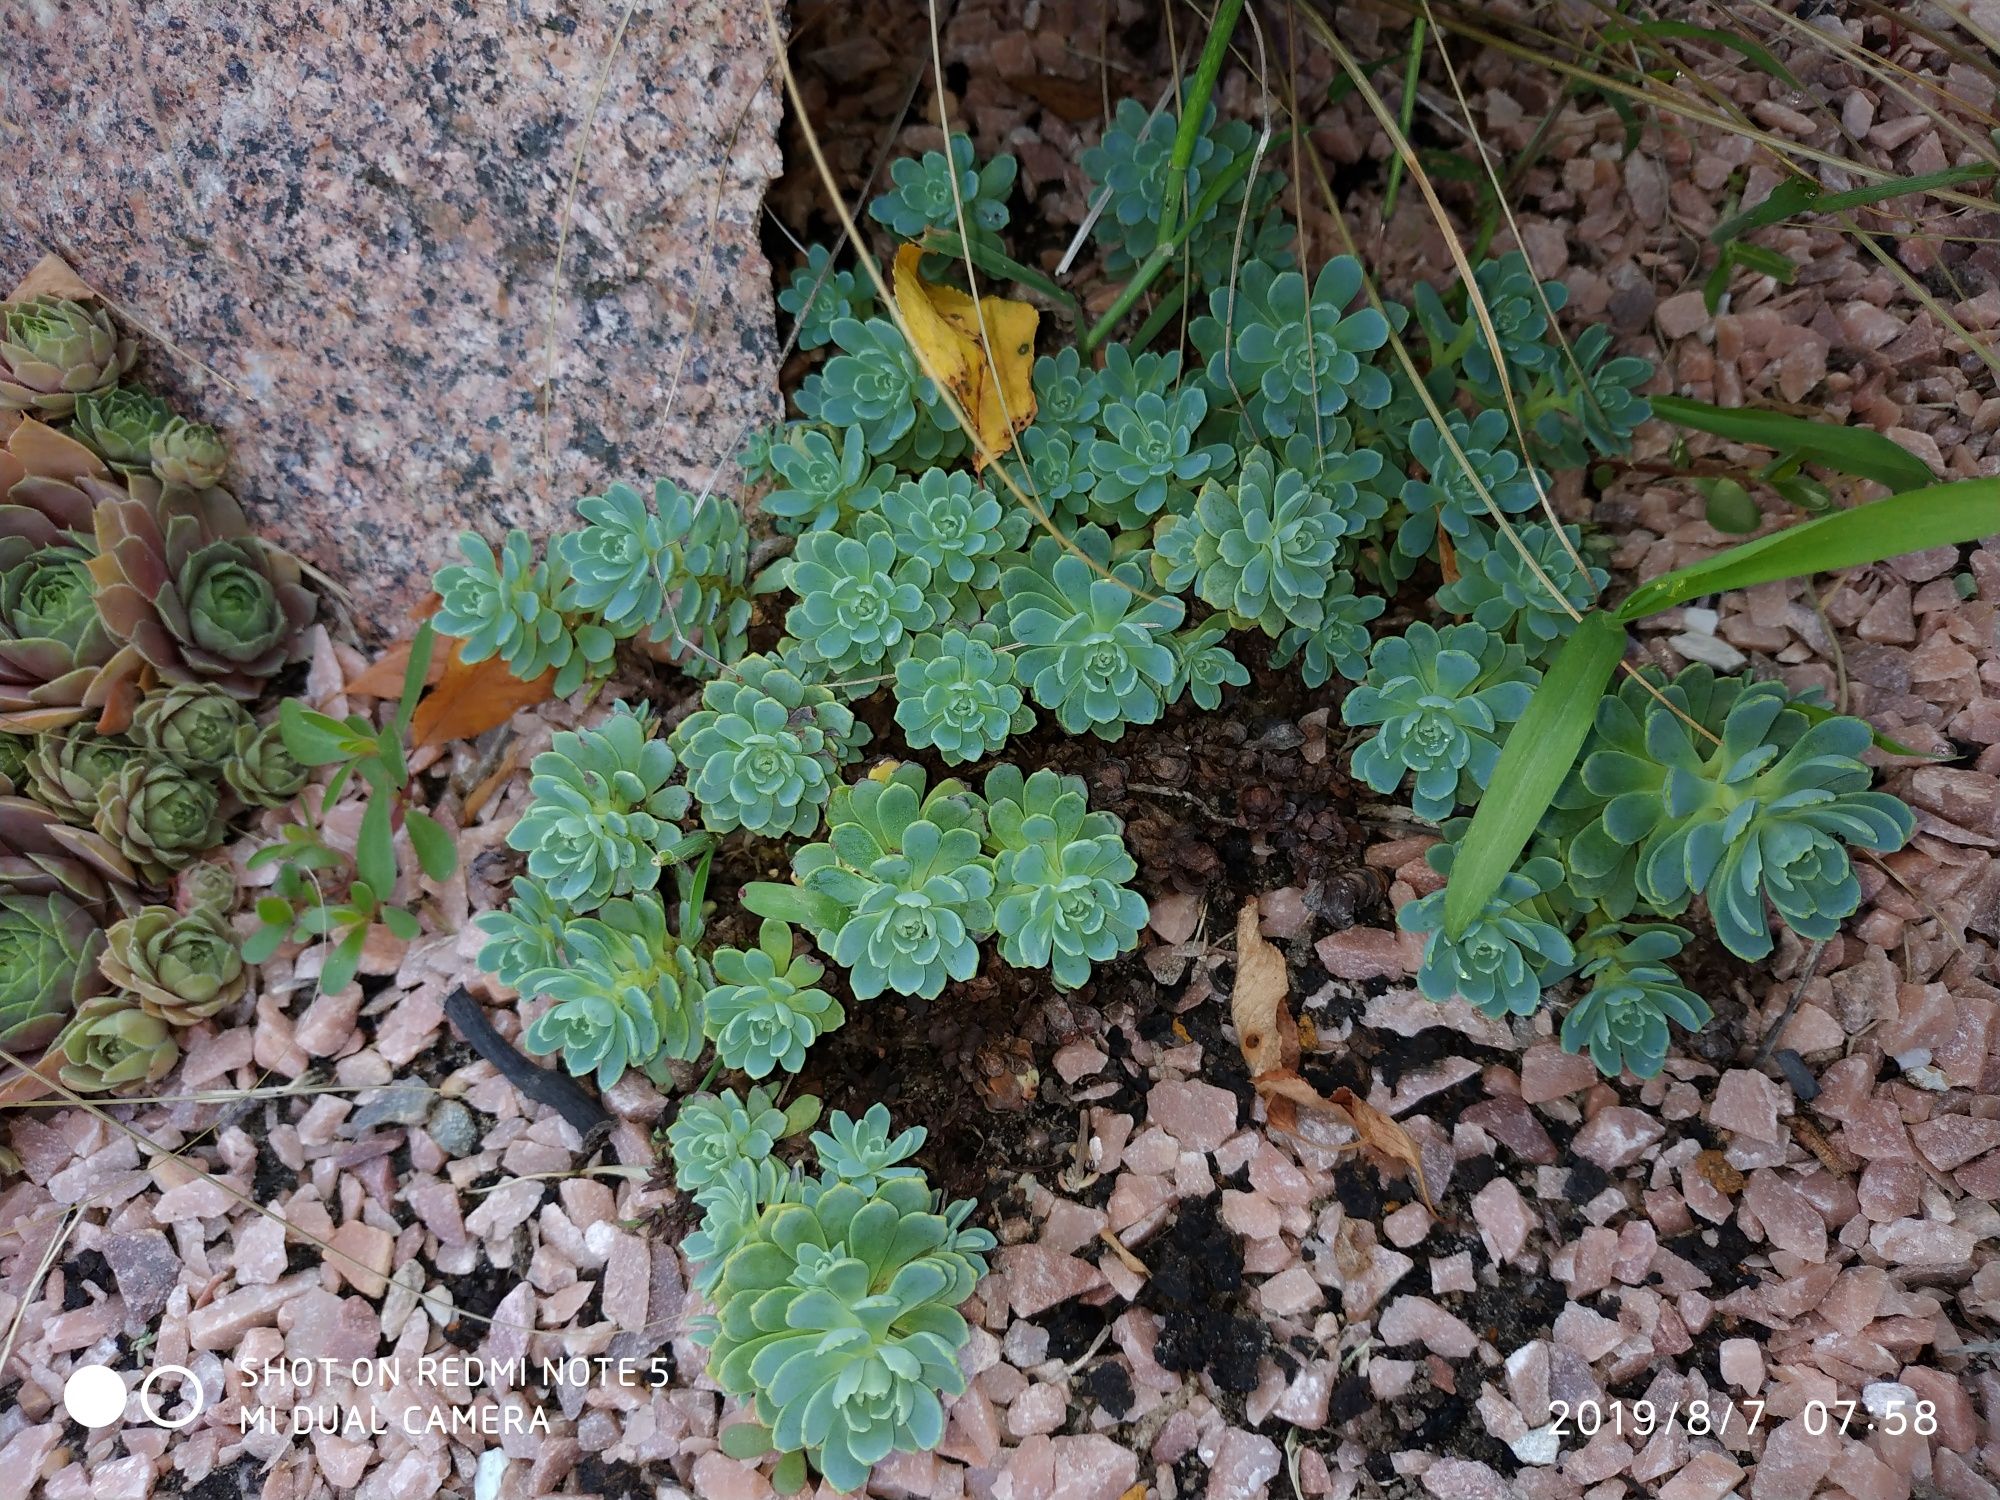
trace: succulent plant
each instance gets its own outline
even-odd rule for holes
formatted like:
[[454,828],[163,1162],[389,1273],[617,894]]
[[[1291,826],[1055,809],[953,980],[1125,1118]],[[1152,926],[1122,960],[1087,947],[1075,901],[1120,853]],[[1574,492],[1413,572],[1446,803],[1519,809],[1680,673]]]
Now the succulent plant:
[[227,469],[228,446],[211,425],[193,423],[176,415],[151,436],[149,447],[150,466],[155,477],[163,485],[205,489],[219,485]]
[[673,540],[666,517],[653,511],[639,491],[628,484],[614,483],[601,495],[583,496],[575,504],[584,526],[557,537],[555,547],[566,566],[568,582],[560,601],[562,608],[596,615],[615,637],[628,638],[657,623],[664,611],[666,582],[661,569]]
[[1090,811],[1083,779],[1042,769],[1025,778],[1016,767],[1003,765],[990,772],[984,787],[988,820],[987,846],[994,859],[995,915],[1002,959],[1018,968],[1049,968],[1059,988],[1075,989],[1087,981],[1093,966],[1134,948],[1149,916],[1145,899],[1125,884],[1136,876],[1137,867],[1125,848],[1117,818]]
[[174,885],[176,910],[186,914],[205,912],[225,922],[233,910],[239,887],[238,873],[227,858],[208,858],[195,861],[178,872]]
[[21,537],[37,547],[70,546],[93,552],[95,548],[94,510],[99,499],[120,495],[120,488],[100,458],[82,442],[33,418],[20,418],[9,433],[4,419],[0,424],[0,537]]
[[488,939],[477,956],[478,967],[516,990],[532,971],[558,966],[563,955],[563,932],[575,914],[568,906],[552,897],[542,883],[525,874],[514,879],[508,906],[476,915],[473,923]]
[[[151,480],[134,476],[130,497],[100,502],[95,515],[97,555],[87,564],[97,587],[97,606],[110,633],[125,644],[103,670],[111,684],[150,670],[169,683],[209,682],[245,702],[259,697],[267,680],[300,652],[303,630],[314,614],[313,596],[302,586],[297,561],[254,537],[239,506],[225,490],[166,489],[150,500]],[[93,699],[108,690],[102,683],[93,689]]]
[[1507,445],[1509,424],[1504,410],[1481,410],[1469,423],[1455,413],[1446,416],[1451,434],[1464,456],[1465,464],[1447,447],[1434,420],[1421,417],[1411,430],[1409,445],[1429,477],[1405,481],[1401,497],[1409,512],[1398,531],[1397,549],[1409,557],[1422,557],[1434,548],[1440,528],[1457,541],[1471,537],[1476,524],[1492,516],[1480,487],[1502,513],[1513,516],[1538,505],[1537,481]]
[[104,784],[129,762],[141,756],[138,747],[123,735],[101,735],[81,724],[38,736],[27,756],[25,767],[29,794],[70,823],[85,828],[94,821]]
[[684,1191],[697,1191],[720,1179],[738,1164],[755,1165],[769,1160],[777,1142],[788,1134],[786,1115],[774,1106],[772,1093],[761,1087],[751,1087],[743,1098],[730,1089],[712,1098],[696,1096],[683,1101],[667,1133],[678,1185]]
[[96,996],[81,1003],[54,1045],[61,1058],[58,1074],[65,1087],[77,1092],[105,1092],[130,1085],[157,1082],[171,1070],[181,1054],[170,1024],[141,1008],[130,996],[115,993]]
[[139,878],[131,863],[92,830],[64,823],[57,812],[23,796],[0,796],[0,893],[29,895],[62,894],[83,906],[99,926],[113,919],[117,912],[136,905],[135,887]]
[[976,167],[973,144],[966,135],[954,133],[947,139],[948,152],[928,151],[919,158],[897,158],[890,163],[891,190],[870,201],[869,215],[904,240],[919,239],[928,228],[957,231],[961,213],[968,232],[989,236],[1006,226],[1009,216],[1006,200],[1013,187],[1019,166],[1014,157],[1003,153],[982,167]]
[[884,493],[880,509],[898,551],[906,558],[920,560],[931,570],[934,586],[941,594],[950,589],[990,590],[997,582],[1002,557],[1018,550],[1027,535],[1028,515],[1005,507],[990,490],[977,487],[971,473],[932,469]]
[[807,352],[832,342],[831,325],[840,318],[863,320],[875,313],[875,301],[860,277],[852,270],[831,268],[831,253],[824,245],[815,244],[808,247],[806,264],[794,271],[787,286],[777,292],[777,305],[795,319],[798,348]]
[[1107,437],[1092,441],[1087,458],[1096,480],[1089,497],[1089,515],[1106,525],[1138,529],[1165,508],[1180,509],[1196,484],[1226,474],[1234,455],[1228,444],[1201,444],[1197,432],[1208,412],[1207,397],[1198,386],[1186,385],[1170,398],[1143,391],[1130,404],[1110,399],[1098,418]]
[[[1495,260],[1486,260],[1474,269],[1475,282],[1506,362],[1517,371],[1531,374],[1548,370],[1558,359],[1558,351],[1547,339],[1550,313],[1565,307],[1569,289],[1558,280],[1538,283],[1524,254],[1514,250]],[[1447,315],[1438,296],[1428,285],[1419,285],[1414,303],[1419,321],[1439,345],[1446,362],[1455,357],[1468,384],[1489,404],[1504,400],[1487,335],[1477,314],[1468,304],[1459,320]]]
[[1235,484],[1205,484],[1191,514],[1166,520],[1157,534],[1156,568],[1168,588],[1178,590],[1193,582],[1199,598],[1228,614],[1239,628],[1259,627],[1275,639],[1289,626],[1314,627],[1321,622],[1328,576],[1346,525],[1329,496],[1313,489],[1296,469],[1278,469],[1267,450],[1255,447],[1246,456]]
[[1657,914],[1682,912],[1695,893],[1705,897],[1719,937],[1732,952],[1749,959],[1765,957],[1773,947],[1765,912],[1767,899],[1786,923],[1811,940],[1831,937],[1860,904],[1860,889],[1842,842],[1882,852],[1901,848],[1915,828],[1909,807],[1890,795],[1869,791],[1872,774],[1859,758],[1871,742],[1866,721],[1840,716],[1809,724],[1779,684],[1733,682],[1684,673],[1704,702],[1682,712],[1706,726],[1723,702],[1718,743],[1697,742],[1675,706],[1646,700],[1641,720],[1632,700],[1611,696],[1600,706],[1599,748],[1588,752],[1581,768],[1582,787],[1602,804],[1594,822],[1570,842],[1571,858],[1581,866],[1586,891],[1596,882],[1613,882],[1621,851],[1634,849],[1636,893]]
[[84,704],[99,674],[118,649],[97,608],[89,567],[90,553],[82,548],[41,543],[24,536],[0,536],[0,721],[28,730],[51,729],[84,717]]
[[812,1132],[811,1138],[824,1177],[851,1185],[859,1192],[872,1198],[888,1181],[923,1177],[920,1167],[902,1164],[920,1148],[927,1132],[921,1127],[911,1127],[892,1135],[893,1121],[886,1106],[878,1102],[856,1119],[839,1110],[832,1114],[826,1130]]
[[1101,376],[1082,360],[1077,348],[1066,347],[1054,353],[1037,356],[1030,380],[1036,401],[1036,426],[1046,432],[1059,432],[1086,439],[1102,404],[1103,388]]
[[858,518],[852,536],[820,531],[801,538],[784,577],[799,602],[786,611],[785,628],[799,644],[801,660],[816,664],[827,677],[890,668],[908,649],[908,638],[933,624],[932,565],[922,558],[902,555],[889,526],[874,515]]
[[129,735],[143,748],[191,773],[214,776],[234,749],[238,730],[252,725],[248,713],[233,696],[206,683],[183,683],[148,693],[135,709]]
[[879,510],[884,490],[895,482],[895,471],[886,464],[871,465],[859,427],[848,427],[841,433],[839,446],[829,434],[803,423],[791,425],[783,440],[771,448],[771,465],[781,483],[761,501],[762,511],[775,518],[781,529],[806,532],[838,529],[860,514]]
[[1184,608],[1178,600],[1157,595],[1151,588],[1146,554],[1135,554],[1113,564],[1109,537],[1096,527],[1084,527],[1067,546],[1051,535],[1036,539],[1027,562],[1007,569],[1000,578],[1006,633],[1022,649],[1015,660],[1016,673],[1037,703],[1053,712],[1064,729],[1073,734],[1092,731],[1107,739],[1118,739],[1127,724],[1147,724],[1157,719],[1175,683],[1178,665],[1165,637],[1182,623]]
[[225,827],[215,786],[167,761],[137,756],[129,759],[99,786],[93,825],[97,833],[121,853],[150,884],[165,885],[173,872],[222,841]]
[[1537,418],[1535,432],[1552,461],[1571,465],[1585,462],[1592,451],[1611,456],[1629,451],[1631,435],[1651,416],[1651,405],[1638,391],[1653,374],[1650,362],[1633,356],[1609,357],[1613,339],[1612,329],[1597,323],[1582,330],[1564,353],[1551,362],[1549,373],[1551,383],[1550,408]]
[[91,448],[114,469],[126,473],[150,470],[152,442],[176,417],[168,403],[138,387],[116,386],[77,397],[70,433]]
[[182,1028],[214,1015],[239,998],[247,986],[249,974],[237,945],[221,915],[212,910],[200,910],[184,915],[169,906],[148,906],[111,926],[98,964],[111,986],[130,995],[144,1012]]
[[79,397],[113,388],[133,363],[137,352],[134,341],[119,334],[106,311],[52,295],[0,303],[0,407],[57,418],[72,415]]
[[837,1001],[816,986],[825,969],[807,955],[794,956],[792,930],[784,922],[769,920],[761,923],[758,946],[749,950],[718,948],[711,958],[717,982],[703,1001],[703,1026],[724,1066],[761,1080],[779,1068],[794,1074],[803,1066],[807,1049],[820,1036],[843,1023],[845,1013]]
[[690,809],[690,792],[671,782],[679,763],[667,741],[652,737],[652,720],[619,703],[596,728],[555,733],[549,750],[536,755],[531,765],[530,806],[506,837],[510,847],[528,853],[527,870],[556,899],[575,911],[594,910],[609,898],[653,889],[664,866],[688,853],[680,822]]
[[640,1067],[656,1079],[665,1078],[665,1060],[690,1060],[703,1044],[697,1002],[708,985],[704,967],[687,944],[670,932],[665,909],[656,893],[608,902],[593,916],[576,918],[563,927],[560,966],[529,971],[521,980],[521,992],[554,1001],[523,1028],[522,1046],[540,1055],[560,1054],[566,1069],[576,1077],[594,1073],[600,1088],[610,1088],[629,1067]]
[[1272,656],[1272,666],[1283,667],[1298,659],[1303,680],[1309,688],[1317,688],[1329,680],[1335,672],[1357,682],[1365,676],[1370,642],[1367,622],[1381,616],[1388,601],[1378,594],[1355,595],[1352,575],[1343,571],[1330,574],[1322,601],[1322,619],[1316,627],[1292,626],[1280,637]]
[[33,747],[33,740],[28,736],[0,730],[0,798],[11,798],[20,786],[25,785],[27,759]]
[[983,1274],[992,1236],[964,1226],[969,1201],[936,1213],[929,1187],[921,1177],[897,1177],[881,1184],[872,1195],[838,1179],[807,1180],[801,1200],[768,1206],[725,1264],[711,1294],[718,1313],[695,1327],[695,1338],[711,1346],[708,1371],[726,1394],[754,1404],[758,1425],[731,1439],[739,1455],[765,1444],[783,1454],[773,1479],[784,1489],[802,1488],[807,1458],[837,1491],[861,1490],[874,1463],[894,1452],[934,1448],[945,1432],[941,1395],[962,1393],[967,1381],[956,1356],[971,1334],[957,1310]]
[[[842,352],[829,359],[823,371],[807,380],[798,397],[799,408],[810,418],[838,428],[858,427],[869,455],[877,459],[913,459],[925,464],[942,462],[964,450],[964,438],[950,418],[934,383],[923,373],[901,332],[887,319],[876,317],[865,320],[838,318],[831,326],[833,340]],[[950,429],[941,426],[933,410],[944,412]]]
[[[1086,459],[1092,430],[1045,427],[1039,421],[1019,434],[1014,450],[992,466],[986,479],[989,489],[1002,504],[1019,513],[1024,522],[1023,536],[1047,531],[1048,525],[1086,513],[1095,479]],[[1018,488],[1025,501],[1014,494]]]
[[871,733],[827,688],[805,682],[772,658],[752,655],[738,663],[733,677],[720,678],[704,686],[701,708],[679,724],[668,741],[686,770],[687,784],[700,808],[704,826],[717,834],[740,828],[775,838],[811,834],[833,788],[837,769],[857,756]]
[[1125,343],[1115,342],[1104,346],[1103,366],[1096,376],[1100,401],[1098,423],[1101,430],[1103,406],[1112,403],[1134,406],[1142,395],[1151,393],[1169,400],[1179,388],[1182,372],[1182,356],[1178,349],[1163,352],[1143,350],[1135,355]]
[[96,916],[85,904],[60,891],[29,891],[0,887],[0,1046],[21,1056],[29,1055],[59,1033],[84,1002],[104,992],[108,984],[97,967],[106,939]]
[[1346,724],[1382,727],[1353,754],[1353,772],[1378,792],[1393,793],[1407,771],[1416,773],[1411,805],[1419,816],[1435,820],[1448,816],[1456,806],[1474,804],[1488,783],[1499,756],[1500,727],[1518,720],[1528,707],[1535,674],[1525,665],[1521,651],[1476,624],[1453,625],[1439,631],[1419,621],[1399,637],[1387,637],[1375,643],[1365,681],[1344,698],[1341,713]]
[[1531,524],[1514,528],[1520,545],[1477,523],[1456,547],[1458,578],[1437,590],[1437,605],[1453,614],[1470,615],[1475,622],[1523,647],[1532,661],[1542,659],[1574,627],[1575,619],[1556,604],[1547,587],[1552,584],[1580,615],[1594,603],[1609,577],[1603,569],[1587,565],[1579,571],[1581,533],[1574,526],[1564,527],[1560,535],[1545,525]]
[[[885,991],[934,999],[949,979],[967,979],[978,969],[978,939],[993,930],[991,867],[981,850],[981,814],[977,802],[958,782],[946,781],[926,794],[922,768],[905,763],[883,780],[867,780],[838,790],[828,804],[828,841],[805,846],[793,856],[794,882],[813,898],[812,933],[820,948],[849,971],[854,998],[866,1001]],[[746,902],[756,911],[757,886],[746,891]]]
[[1279,271],[1263,260],[1244,263],[1234,285],[1222,284],[1209,295],[1211,315],[1194,320],[1188,333],[1206,359],[1209,382],[1242,400],[1245,417],[1254,433],[1276,439],[1318,431],[1318,423],[1354,404],[1371,410],[1386,405],[1392,393],[1387,375],[1361,358],[1386,344],[1390,326],[1382,313],[1371,307],[1348,310],[1364,284],[1359,261],[1344,255],[1327,260],[1310,288],[1299,271]]
[[[1484,1014],[1494,1017],[1531,1014],[1540,1004],[1544,988],[1570,971],[1575,951],[1562,929],[1553,922],[1548,896],[1563,884],[1563,867],[1554,859],[1536,856],[1505,876],[1496,892],[1457,939],[1444,931],[1444,889],[1408,902],[1397,915],[1400,929],[1428,935],[1417,978],[1419,992],[1437,1002],[1459,995]],[[1452,845],[1434,846],[1430,862],[1448,873]]]
[[1688,936],[1682,929],[1668,924],[1605,924],[1579,943],[1580,977],[1591,981],[1591,987],[1572,1007],[1561,1028],[1561,1043],[1569,1053],[1588,1052],[1601,1072],[1614,1079],[1626,1070],[1643,1079],[1659,1075],[1670,1040],[1669,1019],[1693,1032],[1712,1020],[1712,1011],[1663,961],[1680,953]]
[[616,644],[612,631],[590,620],[571,625],[559,604],[568,581],[561,556],[536,562],[527,532],[515,528],[508,533],[499,554],[473,532],[460,535],[459,550],[466,562],[439,569],[433,585],[442,602],[432,621],[439,632],[460,640],[459,659],[471,665],[497,656],[520,681],[533,681],[548,672],[555,672],[554,692],[559,698],[574,692],[588,677],[607,673]]
[[[690,1196],[702,1215],[699,1225],[682,1240],[682,1249],[693,1267],[692,1284],[706,1298],[710,1297],[730,1256],[751,1238],[765,1209],[784,1202],[797,1201],[796,1183],[787,1168],[779,1161],[766,1157],[755,1161],[733,1160],[716,1170]],[[683,1115],[704,1102],[696,1098],[683,1107]]]
[[1212,615],[1197,625],[1171,633],[1164,638],[1175,657],[1178,672],[1168,701],[1176,701],[1186,692],[1201,709],[1212,711],[1220,706],[1223,686],[1246,686],[1250,680],[1249,672],[1225,643],[1228,622],[1225,616]]
[[221,766],[223,780],[248,807],[283,807],[305,789],[311,772],[285,744],[279,722],[260,727],[248,721],[237,728],[229,752]]
[[956,629],[915,637],[910,654],[897,664],[894,685],[896,721],[912,749],[935,748],[947,765],[974,762],[1000,748],[1011,735],[1026,732],[1034,723],[1034,711],[1025,705],[1021,688],[1015,683],[1013,654],[996,650],[997,631],[983,622],[966,632]]

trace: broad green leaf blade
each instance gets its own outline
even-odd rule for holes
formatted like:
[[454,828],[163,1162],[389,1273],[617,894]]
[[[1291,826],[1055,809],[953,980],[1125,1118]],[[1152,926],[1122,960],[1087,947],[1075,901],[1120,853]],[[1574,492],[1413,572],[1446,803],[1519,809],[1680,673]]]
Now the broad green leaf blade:
[[442,881],[448,878],[456,867],[455,843],[448,831],[427,814],[412,809],[406,816],[406,827],[423,873],[434,881]]
[[791,885],[769,882],[751,882],[742,889],[741,904],[754,914],[787,922],[814,930],[823,930],[837,926],[847,915],[846,910],[828,896]]
[[355,851],[356,867],[359,879],[375,890],[386,894],[394,887],[397,872],[390,818],[390,799],[378,793],[370,797],[361,821]]
[[1934,483],[1928,465],[1886,437],[1872,430],[1811,421],[1771,411],[1723,408],[1682,398],[1663,395],[1648,397],[1655,415],[1678,425],[1804,457],[1850,475],[1875,480],[1899,491],[1919,489]]
[[793,1100],[785,1110],[784,1138],[788,1138],[810,1129],[820,1118],[822,1107],[820,1097],[806,1093]]
[[366,927],[358,925],[351,929],[326,960],[320,976],[320,989],[330,992],[341,990],[354,980],[363,953],[366,936]]
[[418,628],[414,635],[406,667],[397,711],[393,719],[395,738],[399,741],[406,735],[418,701],[426,684],[435,638],[434,625],[427,619]]
[[1708,594],[1788,578],[1868,564],[1931,547],[1962,544],[2000,533],[2000,479],[1978,478],[1933,485],[1807,521],[1738,546],[1705,561],[1656,578],[1634,591],[1615,611],[1616,619],[1628,623]]
[[[1871,739],[1875,748],[1886,754],[1928,760],[1933,758],[1929,753],[1912,748],[1871,727]],[[1818,704],[1794,701],[1790,707],[1815,724],[1841,716],[1835,710]]]
[[1537,688],[1526,713],[1511,729],[1492,777],[1454,859],[1446,890],[1445,931],[1456,937],[1481,910],[1514,865],[1573,764],[1591,728],[1602,693],[1623,652],[1626,638],[1623,625],[1606,613],[1592,612],[1573,630]]
[[420,925],[416,917],[399,907],[383,907],[378,914],[382,924],[394,937],[406,942],[413,941],[420,933]]
[[325,765],[352,758],[358,749],[372,749],[372,744],[356,745],[356,737],[349,727],[328,715],[306,708],[299,699],[285,699],[280,706],[281,737],[290,753],[302,763],[311,766]]
[[727,1456],[740,1461],[754,1460],[771,1451],[772,1446],[770,1430],[753,1421],[742,1421],[722,1428],[719,1434],[719,1445]]

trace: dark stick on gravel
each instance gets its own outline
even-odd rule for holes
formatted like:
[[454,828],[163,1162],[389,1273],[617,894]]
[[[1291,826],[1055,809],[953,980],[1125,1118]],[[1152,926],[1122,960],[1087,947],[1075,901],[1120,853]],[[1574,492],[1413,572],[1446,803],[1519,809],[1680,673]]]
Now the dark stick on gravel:
[[1814,974],[1826,944],[1826,939],[1815,941],[1808,952],[1799,978],[1782,1013],[1766,1033],[1753,1061],[1753,1066],[1761,1067],[1770,1056],[1777,1041],[1794,1015],[1802,999],[1803,993]]
[[491,1026],[481,1008],[463,987],[458,988],[445,1000],[444,1013],[466,1042],[497,1069],[523,1096],[553,1108],[577,1131],[588,1149],[612,1128],[613,1120],[601,1105],[568,1076],[533,1064]]

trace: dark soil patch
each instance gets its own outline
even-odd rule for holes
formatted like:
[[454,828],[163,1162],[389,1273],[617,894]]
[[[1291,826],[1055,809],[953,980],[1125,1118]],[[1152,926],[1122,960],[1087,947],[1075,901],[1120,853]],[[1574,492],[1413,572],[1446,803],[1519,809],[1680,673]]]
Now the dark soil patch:
[[1185,1373],[1206,1371],[1221,1391],[1243,1394],[1256,1388],[1258,1362],[1268,1349],[1268,1331],[1259,1317],[1242,1311],[1243,1278],[1241,1240],[1218,1220],[1218,1199],[1212,1196],[1183,1204],[1169,1229],[1148,1245],[1147,1258],[1152,1272],[1137,1301],[1157,1314],[1161,1328],[1154,1356],[1164,1369]]
[[76,1252],[62,1262],[63,1282],[63,1311],[76,1311],[93,1301],[85,1285],[95,1286],[104,1296],[114,1295],[117,1290],[116,1279],[104,1255],[96,1249],[85,1249]]

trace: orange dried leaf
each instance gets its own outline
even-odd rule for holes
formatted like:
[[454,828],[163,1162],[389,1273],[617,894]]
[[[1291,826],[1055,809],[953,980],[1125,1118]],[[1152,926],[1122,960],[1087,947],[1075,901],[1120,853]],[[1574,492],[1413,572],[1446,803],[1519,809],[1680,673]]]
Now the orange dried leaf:
[[8,300],[23,301],[39,296],[52,296],[77,301],[96,299],[97,293],[78,276],[60,256],[49,252],[32,268],[8,295]]
[[[357,695],[392,700],[400,698],[404,684],[404,678],[413,644],[410,639],[394,642],[370,665],[346,683],[345,692],[351,696]],[[439,682],[445,669],[443,655],[434,652],[427,671],[426,683],[433,686]]]
[[1286,1003],[1289,985],[1284,955],[1261,936],[1256,898],[1250,898],[1240,910],[1237,928],[1236,974],[1231,997],[1232,1019],[1247,1067],[1253,1077],[1295,1068],[1298,1056],[1297,1032]]
[[1033,420],[1036,407],[1031,382],[1038,311],[1026,303],[990,296],[975,299],[954,288],[929,284],[917,273],[922,250],[912,243],[898,249],[893,274],[896,301],[924,371],[950,391],[974,425],[976,467],[1011,450],[1017,434]]
[[460,643],[455,641],[437,682],[416,707],[412,720],[412,746],[418,748],[472,738],[507,721],[518,710],[552,698],[555,674],[552,669],[531,682],[516,678],[498,657],[467,665],[460,658]]

